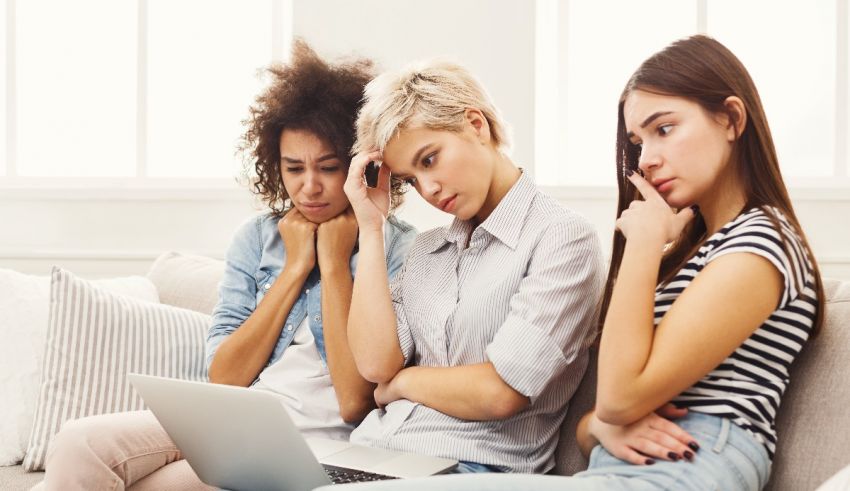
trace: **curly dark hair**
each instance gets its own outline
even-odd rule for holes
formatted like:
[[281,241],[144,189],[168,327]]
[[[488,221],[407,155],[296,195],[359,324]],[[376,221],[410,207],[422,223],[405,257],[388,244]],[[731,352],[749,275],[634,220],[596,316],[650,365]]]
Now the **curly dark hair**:
[[[288,197],[282,181],[279,142],[281,133],[285,128],[310,131],[330,145],[342,161],[347,163],[355,138],[355,120],[363,98],[363,89],[373,76],[373,62],[367,59],[357,59],[332,65],[323,60],[303,40],[297,39],[294,44],[290,63],[272,65],[266,70],[272,77],[271,85],[256,98],[254,105],[250,107],[250,117],[242,123],[247,127],[238,147],[244,158],[243,175],[248,176],[254,169],[257,177],[253,180],[252,191],[268,205],[275,216],[280,217],[288,210],[285,203]],[[405,183],[393,178],[391,185],[391,212],[402,203]]]

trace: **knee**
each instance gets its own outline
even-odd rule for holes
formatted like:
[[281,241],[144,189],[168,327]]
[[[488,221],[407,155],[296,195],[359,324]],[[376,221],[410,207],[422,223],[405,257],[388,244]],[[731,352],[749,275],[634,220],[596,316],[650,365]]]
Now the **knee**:
[[98,430],[99,425],[97,417],[88,417],[74,420],[70,420],[64,423],[61,429],[53,438],[50,443],[47,458],[48,463],[52,460],[58,459],[65,460],[69,458],[80,458],[92,452],[92,440],[95,435],[104,433],[102,429]]

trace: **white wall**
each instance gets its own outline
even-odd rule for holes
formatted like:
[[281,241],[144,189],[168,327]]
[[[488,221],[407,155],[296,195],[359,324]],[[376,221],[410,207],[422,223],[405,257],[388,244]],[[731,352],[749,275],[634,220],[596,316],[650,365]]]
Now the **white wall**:
[[[145,272],[154,258],[162,252],[172,250],[222,257],[235,227],[258,210],[249,192],[232,186],[219,189],[176,188],[163,190],[102,188],[83,191],[62,187],[39,189],[0,189],[0,268],[11,268],[30,273],[47,274],[54,263],[88,277],[96,277]],[[468,66],[481,79],[514,129],[514,160],[533,171],[534,115],[534,3],[511,0],[436,0],[429,2],[366,0],[294,0],[293,5],[293,32],[309,41],[322,55],[359,54],[374,57],[382,68],[395,68],[419,58],[442,55],[452,57]],[[826,190],[792,190],[792,198],[826,276],[850,278],[850,193],[845,189]],[[604,249],[610,246],[616,192],[610,188],[560,188],[547,190],[566,205],[588,216],[599,230]],[[423,229],[449,222],[450,217],[430,208],[413,192],[399,215]]]

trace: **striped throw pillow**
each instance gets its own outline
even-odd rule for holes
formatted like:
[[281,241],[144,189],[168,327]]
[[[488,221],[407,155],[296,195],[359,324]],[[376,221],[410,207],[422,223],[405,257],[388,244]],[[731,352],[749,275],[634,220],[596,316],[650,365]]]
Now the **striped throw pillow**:
[[126,374],[132,372],[199,381],[207,380],[204,358],[204,342],[211,320],[209,316],[184,309],[142,301],[102,290],[60,268],[53,268],[52,275],[47,340],[43,365],[43,373],[33,426],[23,466],[28,471],[42,470],[50,440],[65,421],[93,415],[144,409],[143,401],[127,381]]

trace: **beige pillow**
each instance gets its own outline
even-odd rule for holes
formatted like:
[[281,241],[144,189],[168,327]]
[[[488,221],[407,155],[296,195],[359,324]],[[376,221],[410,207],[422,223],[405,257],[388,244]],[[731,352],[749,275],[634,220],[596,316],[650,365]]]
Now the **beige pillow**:
[[[23,460],[29,439],[35,412],[47,335],[51,279],[49,275],[30,275],[7,269],[0,270],[0,465],[15,465]],[[95,286],[116,293],[158,303],[156,286],[148,279],[140,275],[92,281]]]
[[176,252],[166,252],[159,257],[150,268],[147,276],[156,285],[161,303],[191,310],[211,315],[218,300],[218,284],[223,274],[224,268],[224,261],[214,259],[202,256],[183,254]]
[[204,353],[205,337],[212,319],[208,316],[188,310],[138,300],[108,292],[59,268],[54,268],[52,275],[47,340],[41,381],[34,422],[23,466],[27,470],[42,470],[49,441],[65,421],[91,415],[143,409],[143,402],[127,382],[126,374],[132,372],[201,381],[207,380]]

